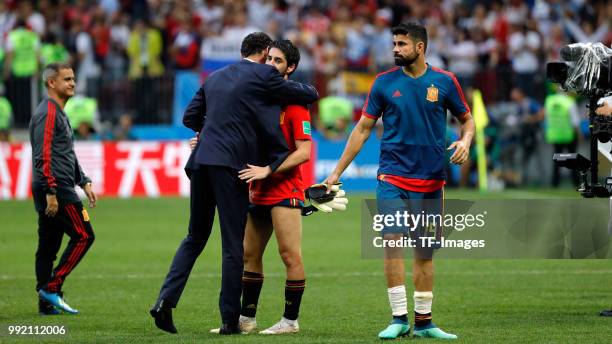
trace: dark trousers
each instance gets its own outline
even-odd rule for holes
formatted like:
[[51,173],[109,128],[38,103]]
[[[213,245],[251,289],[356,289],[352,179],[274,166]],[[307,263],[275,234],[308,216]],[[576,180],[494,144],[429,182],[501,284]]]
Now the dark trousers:
[[[571,153],[575,153],[577,148],[577,140],[574,140],[573,142],[565,144],[554,144],[554,153],[565,153],[563,152]],[[553,177],[552,184],[554,187],[558,187],[560,183],[560,167],[555,163],[553,163]],[[578,186],[579,182],[579,175],[577,170],[571,170],[572,176],[572,181],[574,186]]]
[[242,285],[243,259],[243,245],[248,205],[248,185],[239,179],[235,170],[231,168],[218,166],[200,166],[191,175],[191,208],[188,234],[181,243],[174,257],[172,264],[161,289],[157,303],[163,301],[167,305],[175,308],[185,287],[190,273],[196,260],[206,245],[212,229],[216,207],[218,211],[221,230],[222,248],[222,284],[219,302],[220,311],[223,323],[237,324],[241,307],[240,301]]
[[[36,290],[43,289],[52,292],[60,292],[66,278],[79,263],[94,241],[94,233],[88,218],[84,215],[82,202],[60,205],[58,212],[54,217],[48,217],[43,213],[39,214],[38,243],[38,248],[36,253],[35,266],[37,281]],[[56,268],[53,271],[53,265],[61,245],[64,233],[69,236],[70,240]]]

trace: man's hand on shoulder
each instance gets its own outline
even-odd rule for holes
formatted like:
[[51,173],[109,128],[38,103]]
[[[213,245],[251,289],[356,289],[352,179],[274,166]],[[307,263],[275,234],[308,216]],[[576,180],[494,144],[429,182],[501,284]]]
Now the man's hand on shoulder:
[[273,97],[283,100],[289,101],[293,104],[311,104],[315,102],[319,99],[319,94],[316,88],[311,85],[291,80],[285,80],[283,76],[274,68],[272,68],[268,77],[267,86],[268,90]]

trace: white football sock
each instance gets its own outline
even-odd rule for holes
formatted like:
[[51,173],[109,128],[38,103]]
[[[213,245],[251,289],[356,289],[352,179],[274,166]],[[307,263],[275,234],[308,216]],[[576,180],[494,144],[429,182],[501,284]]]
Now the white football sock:
[[426,314],[431,313],[433,297],[433,292],[431,291],[423,292],[415,291],[413,296],[414,302],[415,307],[414,308],[415,312],[421,314]]
[[388,288],[388,296],[393,316],[401,316],[407,314],[407,305],[406,290],[404,285],[396,286],[397,287]]

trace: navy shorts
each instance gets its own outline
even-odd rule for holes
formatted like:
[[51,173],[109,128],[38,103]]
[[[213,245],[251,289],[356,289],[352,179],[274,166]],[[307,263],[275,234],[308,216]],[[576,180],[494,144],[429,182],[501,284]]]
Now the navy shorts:
[[269,205],[264,205],[250,204],[248,210],[249,214],[260,219],[272,222],[271,212],[272,208],[279,206],[300,209],[304,207],[304,202],[298,199],[294,198],[290,198],[288,199],[284,199],[277,203]]
[[408,234],[417,247],[422,247],[423,242],[420,238],[429,237],[435,238],[426,245],[429,248],[437,248],[441,245],[432,243],[441,241],[443,210],[443,188],[432,192],[428,192],[424,193],[405,190],[387,182],[379,180],[377,186],[377,200],[378,214],[385,216],[391,215],[395,217],[398,212],[402,215],[405,213],[420,217],[415,221],[416,217],[400,218],[401,225],[385,226],[381,232],[382,235],[389,234]]

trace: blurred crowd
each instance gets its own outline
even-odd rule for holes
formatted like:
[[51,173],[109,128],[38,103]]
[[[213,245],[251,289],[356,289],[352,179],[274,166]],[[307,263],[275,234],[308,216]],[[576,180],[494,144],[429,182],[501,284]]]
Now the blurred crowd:
[[[202,72],[202,62],[207,59],[203,44],[210,39],[238,40],[254,31],[265,31],[273,37],[290,39],[300,48],[301,62],[293,78],[315,84],[323,98],[313,110],[315,127],[328,139],[345,139],[359,113],[365,94],[354,94],[347,86],[346,72],[375,74],[393,65],[391,26],[410,19],[426,25],[429,36],[427,63],[454,72],[467,94],[473,88],[481,91],[492,120],[487,132],[492,172],[504,183],[510,185],[529,182],[524,166],[541,159],[541,147],[547,143],[552,147],[556,144],[547,138],[545,125],[547,117],[546,98],[558,92],[545,85],[545,62],[559,60],[560,47],[572,42],[602,42],[609,47],[612,42],[612,2],[581,0],[489,0],[431,0],[426,2],[415,0],[255,0],[248,1],[209,0],[0,0],[0,60],[2,83],[0,96],[8,101],[8,107],[0,99],[0,125],[6,122],[2,113],[12,109],[12,124],[18,127],[27,125],[32,107],[41,98],[41,87],[33,80],[42,65],[52,62],[71,62],[74,66],[78,81],[78,93],[82,98],[96,101],[96,108],[83,117],[91,128],[82,130],[82,138],[89,132],[101,138],[113,138],[118,131],[125,139],[132,123],[169,123],[174,89],[173,77],[177,71]],[[454,181],[462,186],[473,183],[467,166]],[[585,112],[580,110],[578,121],[572,116],[572,126],[576,125],[576,141],[585,135],[580,129]],[[535,183],[545,183],[539,177],[535,174]],[[451,125],[449,135],[454,135]]]

